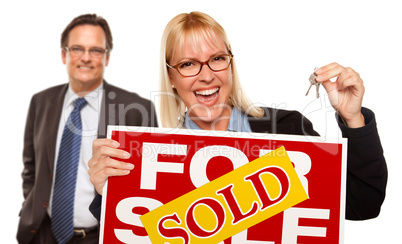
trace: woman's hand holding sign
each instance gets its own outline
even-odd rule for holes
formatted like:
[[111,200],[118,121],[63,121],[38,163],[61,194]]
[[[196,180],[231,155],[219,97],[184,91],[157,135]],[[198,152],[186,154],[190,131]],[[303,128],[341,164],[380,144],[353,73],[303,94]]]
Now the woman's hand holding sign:
[[102,190],[106,180],[111,176],[120,176],[129,174],[134,167],[134,165],[129,163],[122,162],[111,158],[112,157],[119,159],[128,159],[131,155],[127,152],[117,148],[121,145],[119,143],[113,140],[109,139],[98,139],[93,142],[93,153],[92,157],[88,162],[90,179],[91,183],[95,186],[96,190],[99,194],[102,194]]

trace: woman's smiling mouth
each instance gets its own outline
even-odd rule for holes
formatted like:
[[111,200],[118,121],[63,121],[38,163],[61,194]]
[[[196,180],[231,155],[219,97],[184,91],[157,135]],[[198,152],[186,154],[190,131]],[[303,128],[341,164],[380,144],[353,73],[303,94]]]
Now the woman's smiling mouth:
[[201,102],[206,103],[208,103],[212,101],[218,96],[219,92],[219,88],[214,88],[212,89],[203,90],[199,91],[195,91],[195,95],[197,99]]

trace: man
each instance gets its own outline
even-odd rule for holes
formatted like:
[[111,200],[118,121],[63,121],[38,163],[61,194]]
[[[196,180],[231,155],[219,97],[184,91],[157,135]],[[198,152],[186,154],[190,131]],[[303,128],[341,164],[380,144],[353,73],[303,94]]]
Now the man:
[[106,125],[157,126],[157,120],[153,104],[148,100],[141,98],[136,93],[131,93],[111,85],[104,81],[103,76],[105,68],[108,64],[113,46],[112,36],[106,20],[94,14],[77,16],[65,29],[61,37],[61,50],[62,61],[66,66],[69,79],[69,83],[49,88],[36,94],[32,98],[28,114],[25,131],[23,157],[24,169],[22,174],[24,201],[21,212],[17,235],[17,240],[22,243],[98,243],[98,222],[88,210],[89,205],[95,196],[95,190],[89,179],[87,163],[92,154],[92,143],[95,138],[106,138]]

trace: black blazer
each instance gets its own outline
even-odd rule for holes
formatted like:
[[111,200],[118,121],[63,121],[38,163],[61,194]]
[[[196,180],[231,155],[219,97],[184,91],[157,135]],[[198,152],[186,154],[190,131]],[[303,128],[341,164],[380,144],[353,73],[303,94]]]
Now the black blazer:
[[[348,138],[347,178],[346,201],[346,218],[352,220],[362,220],[376,217],[379,214],[381,206],[385,197],[385,193],[387,180],[387,168],[376,126],[374,113],[370,109],[362,108],[362,112],[365,118],[365,127],[355,129],[347,128],[342,122],[337,114],[336,117],[340,128],[344,137]],[[311,122],[299,112],[268,108],[262,108],[264,111],[264,116],[259,118],[248,116],[249,123],[253,132],[263,133],[320,136],[314,129]],[[99,221],[101,210],[101,195],[97,194],[90,207],[92,213]]]
[[[55,148],[59,123],[65,96],[68,88],[68,84],[64,84],[58,86],[52,87],[36,94],[32,97],[27,118],[24,137],[23,158],[24,168],[22,173],[24,202],[20,214],[20,219],[17,234],[17,240],[21,243],[29,243],[35,235],[43,220],[46,214],[51,191],[55,156]],[[104,81],[103,84],[104,91],[103,96],[98,131],[98,137],[102,138],[106,137],[107,129],[107,125],[157,126],[157,120],[155,110],[153,104],[149,101],[135,94],[111,85]]]

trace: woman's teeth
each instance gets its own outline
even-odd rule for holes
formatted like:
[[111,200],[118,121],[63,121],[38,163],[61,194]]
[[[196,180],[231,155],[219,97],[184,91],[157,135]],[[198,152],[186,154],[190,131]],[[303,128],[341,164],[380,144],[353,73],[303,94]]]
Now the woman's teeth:
[[195,92],[196,98],[201,102],[209,102],[214,100],[218,95],[219,88],[213,88],[213,89],[198,91]]
[[215,88],[213,89],[198,91],[194,92],[198,95],[201,95],[206,96],[211,95],[215,93],[219,90],[219,88]]

